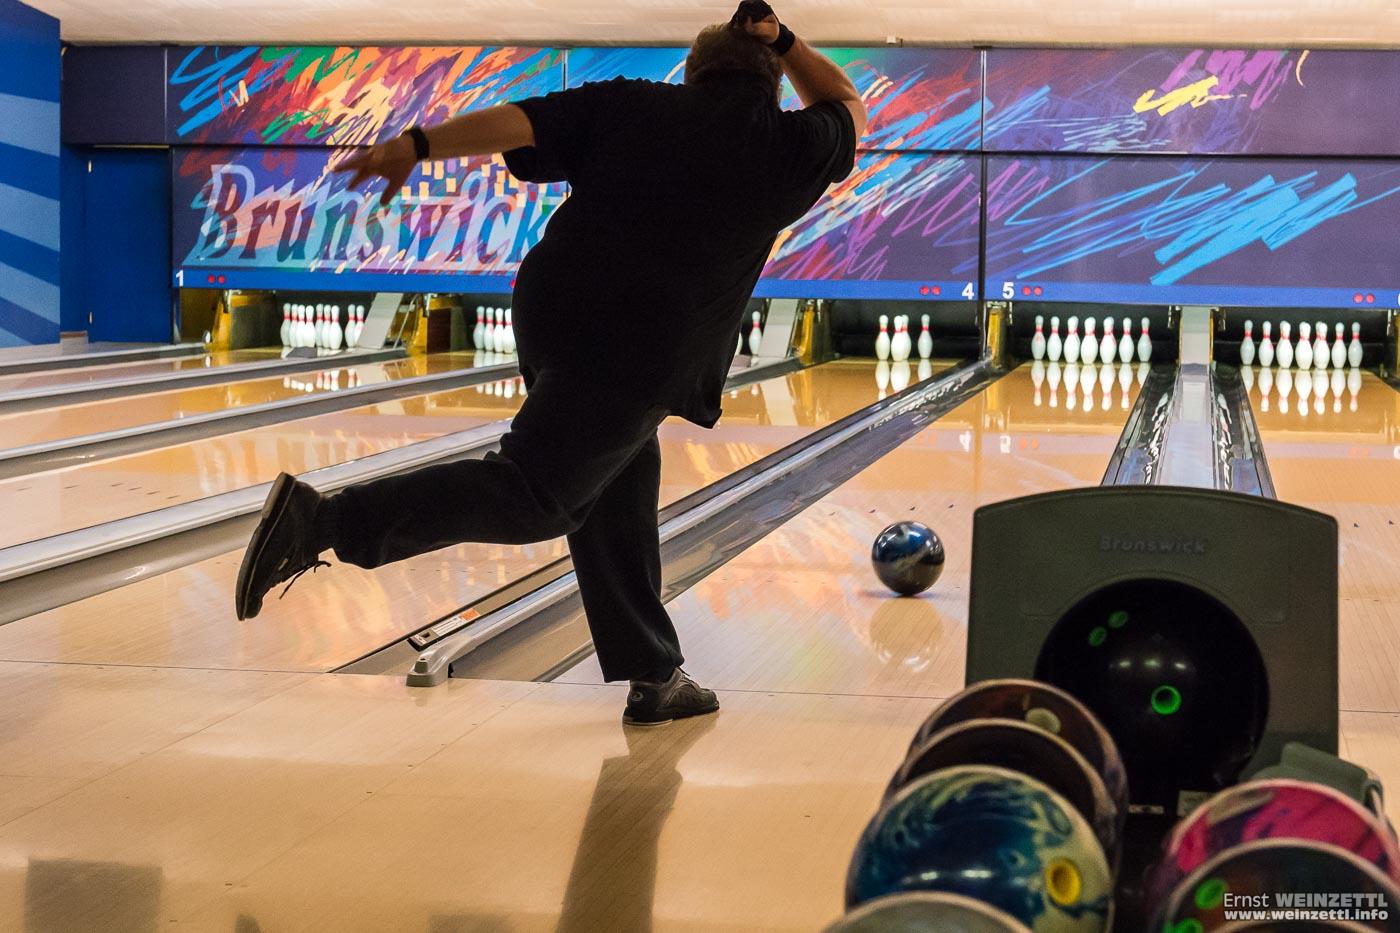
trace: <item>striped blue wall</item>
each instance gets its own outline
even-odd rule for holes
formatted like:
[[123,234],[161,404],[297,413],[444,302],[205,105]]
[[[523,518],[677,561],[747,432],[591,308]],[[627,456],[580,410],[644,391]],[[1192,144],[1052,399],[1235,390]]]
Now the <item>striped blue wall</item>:
[[0,0],[0,347],[57,342],[59,338],[60,304],[60,179],[59,138],[60,41],[58,20],[13,0]]

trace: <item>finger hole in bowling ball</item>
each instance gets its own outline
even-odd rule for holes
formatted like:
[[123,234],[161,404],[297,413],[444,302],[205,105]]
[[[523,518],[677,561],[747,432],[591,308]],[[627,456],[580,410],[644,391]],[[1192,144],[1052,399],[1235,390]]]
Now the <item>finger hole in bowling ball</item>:
[[1133,802],[1176,812],[1180,791],[1213,792],[1235,782],[1259,745],[1268,710],[1268,686],[1262,656],[1240,618],[1215,598],[1175,581],[1138,580],[1113,584],[1086,597],[1061,618],[1041,648],[1035,675],[1077,696],[1100,719],[1118,745],[1126,766]]

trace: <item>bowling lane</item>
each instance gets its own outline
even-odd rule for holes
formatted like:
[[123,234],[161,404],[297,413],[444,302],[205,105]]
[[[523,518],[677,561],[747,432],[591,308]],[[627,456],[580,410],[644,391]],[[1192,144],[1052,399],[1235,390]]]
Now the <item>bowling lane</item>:
[[[349,663],[565,554],[563,539],[528,546],[463,545],[369,572],[340,564],[303,579],[281,600],[270,598],[261,616],[242,624],[232,614],[232,585],[242,553],[241,549],[0,628],[0,659],[266,670],[325,670]],[[873,362],[839,361],[744,387],[728,395],[722,424],[710,432],[673,418],[663,426],[663,503],[672,501],[876,400],[883,392]],[[940,362],[930,371],[935,373],[952,364]]]
[[269,403],[306,395],[471,367],[475,354],[469,351],[409,357],[390,361],[349,366],[331,365],[325,370],[196,387],[37,410],[0,415],[0,449],[50,442],[247,406]]
[[522,400],[518,378],[348,409],[137,453],[0,481],[0,500],[8,503],[12,520],[0,528],[0,548],[66,532],[273,480],[280,471],[300,473],[394,449],[512,416]]
[[274,360],[281,356],[283,348],[261,348],[214,352],[174,358],[111,364],[4,376],[0,376],[0,394],[35,389],[63,387],[122,379],[163,376],[178,372]]
[[[1074,395],[1069,396],[1070,374],[1051,366],[1040,379],[1034,366],[1020,367],[939,420],[673,601],[669,606],[687,656],[687,670],[705,684],[720,690],[900,697],[950,695],[963,686],[972,512],[979,506],[1013,497],[1100,482],[1147,368],[1077,368]],[[922,519],[943,537],[948,559],[938,585],[917,598],[894,598],[877,582],[869,562],[869,546],[881,527],[900,519]],[[596,659],[591,656],[559,678],[561,682],[602,683]],[[1006,567],[1006,585],[1015,585],[1016,567]]]
[[1296,377],[1293,392],[1284,395],[1275,374],[1270,392],[1255,377],[1251,399],[1279,499],[1335,516],[1340,530],[1340,703],[1343,710],[1400,713],[1400,632],[1394,622],[1400,615],[1400,394],[1375,376],[1353,370],[1345,375],[1328,373],[1306,400],[1298,395]]

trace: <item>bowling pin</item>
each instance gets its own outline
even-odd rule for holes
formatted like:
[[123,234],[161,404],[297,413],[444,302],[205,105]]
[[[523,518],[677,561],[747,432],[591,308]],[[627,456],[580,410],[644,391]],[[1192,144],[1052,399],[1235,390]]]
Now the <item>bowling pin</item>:
[[1255,381],[1255,372],[1253,366],[1243,366],[1241,370],[1241,375],[1243,383],[1245,387],[1247,396],[1252,392]]
[[290,303],[284,303],[283,308],[283,321],[279,331],[281,345],[285,347],[289,346],[291,318],[291,307]]
[[891,343],[891,359],[897,363],[907,361],[910,355],[912,344],[907,328],[907,318],[902,316],[897,318],[896,332]]
[[1035,319],[1035,328],[1033,337],[1031,343],[1031,351],[1033,360],[1040,361],[1044,359],[1046,348],[1046,339],[1043,332],[1043,315],[1037,315]]
[[752,325],[749,336],[749,347],[751,355],[755,356],[759,356],[761,352],[762,340],[762,332],[760,324],[761,320],[761,312],[755,311],[751,315]]
[[1047,356],[1051,362],[1058,363],[1062,359],[1063,342],[1059,332],[1059,316],[1051,316],[1050,333],[1047,343]]
[[1104,320],[1104,331],[1100,346],[1099,354],[1102,362],[1107,365],[1112,365],[1117,357],[1117,341],[1114,335],[1114,320],[1107,316]]
[[[1311,341],[1310,326],[1306,321],[1299,324],[1299,340],[1295,355],[1296,362],[1300,370],[1311,370],[1313,361],[1313,349]],[[1325,346],[1322,353],[1326,353]]]
[[1336,322],[1334,332],[1334,337],[1331,349],[1331,364],[1334,369],[1343,368],[1347,361],[1347,349],[1344,342],[1344,325],[1340,322]]
[[1133,360],[1135,348],[1131,335],[1131,319],[1125,316],[1121,321],[1122,333],[1119,339],[1118,353],[1120,361],[1124,363],[1131,363]]
[[312,305],[305,305],[303,311],[303,318],[301,328],[301,346],[304,348],[311,348],[315,346],[315,327],[313,319],[314,309]]
[[513,329],[513,317],[511,308],[505,308],[505,352],[512,354],[516,352],[517,345]]
[[1146,363],[1150,361],[1152,353],[1152,343],[1149,335],[1150,319],[1144,316],[1141,320],[1141,330],[1137,346],[1137,357],[1142,363]]
[[1280,369],[1291,369],[1294,361],[1294,352],[1291,337],[1291,322],[1284,321],[1280,323],[1280,338],[1276,350],[1276,356]]
[[[922,330],[917,344],[919,356],[921,360],[929,360],[931,356],[933,345],[930,329],[930,316],[926,314],[921,317]],[[921,379],[926,378],[921,376]]]
[[1098,340],[1095,334],[1096,324],[1096,318],[1088,317],[1085,321],[1085,332],[1081,342],[1080,361],[1087,366],[1095,363],[1098,357]]
[[1316,324],[1316,337],[1313,349],[1314,367],[1320,370],[1325,370],[1330,362],[1330,350],[1327,338],[1327,330],[1325,322],[1319,321]]
[[358,346],[365,324],[367,308],[361,304],[357,310],[354,340],[356,346]]
[[888,322],[888,315],[879,315],[879,328],[875,344],[875,348],[877,359],[881,361],[889,360],[891,340],[887,330]]
[[331,350],[340,350],[343,345],[344,332],[340,322],[340,306],[333,306],[333,313],[329,328],[329,345]]
[[1067,323],[1068,334],[1064,343],[1064,356],[1067,363],[1076,364],[1080,362],[1080,354],[1081,342],[1078,332],[1078,326],[1079,320],[1077,316],[1071,316]]
[[1264,321],[1262,327],[1262,339],[1259,346],[1259,361],[1262,366],[1267,368],[1273,366],[1275,359],[1274,347],[1271,336],[1272,322]]
[[1359,322],[1353,322],[1351,333],[1351,341],[1347,349],[1347,365],[1354,369],[1359,367],[1362,362],[1364,351],[1360,338],[1361,326]]
[[493,352],[500,353],[505,352],[505,322],[503,309],[499,308],[494,308],[494,317],[495,325],[492,348]]
[[743,355],[743,343],[742,322],[736,340],[736,356]]
[[1242,365],[1248,367],[1253,365],[1255,358],[1255,345],[1253,337],[1253,324],[1252,320],[1247,320],[1244,325],[1244,336],[1240,346],[1240,357]]
[[485,349],[484,344],[485,326],[484,315],[485,311],[484,306],[477,306],[475,324],[472,333],[472,342],[474,348],[480,350]]

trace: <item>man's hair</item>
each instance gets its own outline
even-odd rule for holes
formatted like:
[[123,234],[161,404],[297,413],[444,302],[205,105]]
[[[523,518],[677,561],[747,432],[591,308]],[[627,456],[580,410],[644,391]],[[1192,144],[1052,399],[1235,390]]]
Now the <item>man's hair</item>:
[[695,84],[718,72],[748,72],[771,81],[776,102],[782,74],[782,67],[777,55],[766,45],[754,39],[742,31],[731,28],[729,24],[716,24],[703,28],[694,41],[685,61],[684,79],[686,84]]

